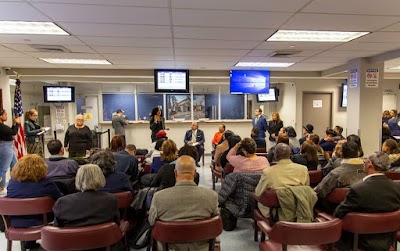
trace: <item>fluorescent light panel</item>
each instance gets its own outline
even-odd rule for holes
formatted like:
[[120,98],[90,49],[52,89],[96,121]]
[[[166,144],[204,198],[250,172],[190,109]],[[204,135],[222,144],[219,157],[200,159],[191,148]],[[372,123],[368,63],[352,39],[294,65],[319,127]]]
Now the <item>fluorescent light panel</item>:
[[242,67],[278,67],[283,68],[288,67],[294,64],[294,63],[273,62],[240,62],[235,65],[235,66]]
[[279,30],[266,41],[289,41],[312,42],[347,42],[365,35],[370,33],[368,32],[354,32],[332,31],[318,31],[296,30]]
[[7,34],[28,34],[51,35],[69,35],[69,34],[59,27],[53,23],[51,22],[36,22],[14,21],[0,21],[0,33]]
[[110,62],[106,60],[92,59],[69,59],[51,58],[40,58],[40,59],[49,63],[56,64],[93,64],[104,65],[108,65],[112,64]]

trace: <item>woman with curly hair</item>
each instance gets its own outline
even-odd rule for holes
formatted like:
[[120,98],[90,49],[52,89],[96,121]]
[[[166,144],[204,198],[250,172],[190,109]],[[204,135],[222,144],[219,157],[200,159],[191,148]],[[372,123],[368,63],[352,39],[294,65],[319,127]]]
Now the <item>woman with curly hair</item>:
[[102,150],[97,153],[91,156],[91,164],[95,164],[100,167],[104,175],[106,180],[106,184],[103,188],[99,189],[101,191],[113,193],[125,191],[131,191],[132,195],[134,195],[134,191],[127,175],[120,172],[116,172],[116,163],[112,152],[106,150]]

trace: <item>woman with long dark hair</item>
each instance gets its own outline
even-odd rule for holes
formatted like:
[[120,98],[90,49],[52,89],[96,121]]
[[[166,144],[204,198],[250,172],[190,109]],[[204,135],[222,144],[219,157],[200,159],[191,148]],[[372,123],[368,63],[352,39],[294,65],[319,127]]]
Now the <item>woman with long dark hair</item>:
[[150,116],[150,128],[152,132],[151,135],[152,142],[154,142],[156,139],[156,134],[161,130],[165,130],[165,120],[163,116],[162,115],[162,109],[161,111],[160,107],[156,107],[154,108],[153,108],[151,113]]

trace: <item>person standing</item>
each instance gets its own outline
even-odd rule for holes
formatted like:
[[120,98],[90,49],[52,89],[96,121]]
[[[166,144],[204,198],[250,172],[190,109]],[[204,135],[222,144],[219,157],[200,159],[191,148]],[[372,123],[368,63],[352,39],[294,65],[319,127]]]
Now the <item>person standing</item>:
[[8,169],[13,167],[17,162],[16,153],[15,155],[13,138],[12,136],[17,134],[20,124],[20,118],[14,118],[13,122],[13,126],[11,128],[4,123],[8,120],[8,115],[6,111],[0,108],[0,180],[0,193],[5,189],[6,179],[6,173]]
[[265,132],[267,131],[268,127],[266,118],[262,115],[262,109],[258,108],[256,109],[255,110],[255,116],[252,120],[252,126],[255,127],[259,128],[259,137],[265,139],[266,135]]
[[159,107],[155,107],[152,111],[150,117],[150,128],[152,132],[151,135],[152,142],[154,142],[156,139],[156,134],[161,130],[165,130],[165,120],[163,116],[162,115],[162,111]]
[[115,135],[121,135],[123,138],[126,143],[125,130],[125,126],[129,124],[129,120],[127,119],[125,115],[123,115],[124,111],[120,109],[118,109],[112,119],[112,127],[113,127],[115,131]]
[[281,120],[278,112],[274,112],[272,115],[272,119],[273,120],[269,121],[268,127],[268,131],[270,135],[269,138],[269,140],[274,146],[277,138],[280,130],[283,126],[283,124],[282,120]]
[[37,123],[38,113],[35,109],[30,109],[30,110],[26,112],[25,118],[24,129],[26,138],[27,148],[27,153],[32,154],[37,154],[43,157],[44,157],[44,153],[43,146],[42,136],[41,136],[37,134],[43,131],[44,131],[44,127],[42,127]]
[[76,123],[70,126],[67,130],[65,134],[64,143],[65,150],[69,152],[69,158],[74,157],[84,157],[86,154],[90,154],[90,150],[92,146],[92,133],[90,129],[84,123],[84,117],[81,113],[76,116]]

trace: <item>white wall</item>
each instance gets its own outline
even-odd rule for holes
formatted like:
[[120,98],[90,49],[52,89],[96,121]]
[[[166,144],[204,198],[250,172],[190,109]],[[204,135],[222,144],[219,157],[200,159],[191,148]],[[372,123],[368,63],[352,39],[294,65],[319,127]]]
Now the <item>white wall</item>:
[[9,81],[9,77],[6,75],[5,70],[4,68],[0,68],[0,89],[2,89],[3,107],[9,115],[9,120],[5,123],[10,126],[12,125],[12,118],[11,113],[12,115],[11,106],[11,99],[14,97],[8,94],[12,93],[11,92],[11,89],[14,91],[14,88],[11,88],[10,87]]

